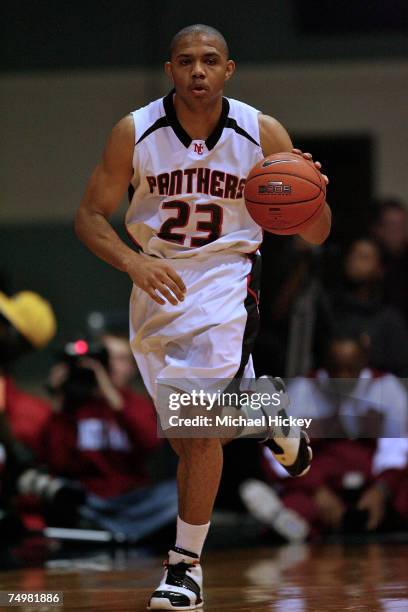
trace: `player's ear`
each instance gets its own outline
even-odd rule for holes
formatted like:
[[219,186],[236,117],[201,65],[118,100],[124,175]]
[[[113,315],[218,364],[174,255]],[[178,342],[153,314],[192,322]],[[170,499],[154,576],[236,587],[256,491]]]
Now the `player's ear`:
[[170,61],[166,61],[164,65],[164,69],[167,76],[172,80],[173,80],[171,63]]
[[232,76],[235,70],[235,62],[232,60],[228,60],[226,66],[226,71],[225,80],[229,80]]

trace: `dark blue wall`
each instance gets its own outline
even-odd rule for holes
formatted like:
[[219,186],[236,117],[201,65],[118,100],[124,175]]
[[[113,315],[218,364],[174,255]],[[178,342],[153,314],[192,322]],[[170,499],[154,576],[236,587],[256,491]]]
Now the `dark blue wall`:
[[240,61],[261,63],[286,60],[293,61],[362,58],[407,57],[407,1],[401,0],[272,0],[265,2],[208,0],[199,3],[188,0],[85,0],[81,2],[66,2],[55,0],[4,0],[1,4],[1,24],[0,70],[56,69],[86,67],[155,65],[166,58],[169,41],[172,35],[186,25],[198,22],[207,23],[220,29],[229,41],[233,58]]

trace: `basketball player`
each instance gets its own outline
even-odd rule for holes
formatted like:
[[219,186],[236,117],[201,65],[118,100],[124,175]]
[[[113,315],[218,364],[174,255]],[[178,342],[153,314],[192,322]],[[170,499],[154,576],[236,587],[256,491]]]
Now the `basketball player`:
[[[147,388],[156,403],[161,379],[179,381],[181,391],[185,380],[232,379],[238,375],[253,376],[251,348],[256,330],[258,266],[257,250],[262,240],[262,231],[247,213],[243,197],[245,178],[255,163],[270,154],[292,150],[292,143],[285,129],[274,119],[241,102],[223,97],[224,84],[232,77],[235,68],[224,37],[211,26],[195,25],[184,28],[173,39],[165,70],[175,87],[170,93],[123,118],[112,130],[101,160],[92,175],[76,217],[76,230],[79,237],[97,256],[129,275],[133,285],[130,308],[132,349]],[[203,605],[200,558],[222,470],[222,443],[214,438],[169,440],[179,457],[178,474],[179,504],[176,544],[170,551],[162,581],[150,599],[149,610],[193,610]],[[268,444],[291,475],[298,475],[308,468],[311,455],[307,437],[299,435],[269,439]],[[131,197],[125,224],[136,248],[129,248],[118,237],[108,220],[117,208],[127,188]],[[316,222],[301,235],[313,244],[321,244],[329,234],[331,214],[327,204]],[[280,383],[265,381],[275,392]]]

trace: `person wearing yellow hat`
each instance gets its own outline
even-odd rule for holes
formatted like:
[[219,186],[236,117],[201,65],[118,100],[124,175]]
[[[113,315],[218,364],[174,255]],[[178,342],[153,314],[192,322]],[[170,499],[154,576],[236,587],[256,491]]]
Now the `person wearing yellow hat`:
[[30,343],[35,347],[40,348],[45,346],[54,337],[56,330],[56,320],[51,305],[39,295],[31,291],[22,291],[11,297],[7,297],[4,293],[0,292],[0,314]]
[[10,375],[11,366],[20,357],[31,350],[45,347],[54,336],[56,332],[56,320],[52,307],[46,300],[36,293],[31,291],[23,291],[9,297],[0,291],[0,412],[6,417],[13,435],[21,442],[31,449],[35,455],[39,454],[41,449],[41,432],[50,415],[50,406],[41,399],[28,394],[19,389]]

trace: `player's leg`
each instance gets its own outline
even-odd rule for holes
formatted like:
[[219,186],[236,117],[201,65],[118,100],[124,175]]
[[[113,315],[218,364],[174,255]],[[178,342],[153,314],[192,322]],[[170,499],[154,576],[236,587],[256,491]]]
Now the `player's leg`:
[[177,522],[176,544],[170,551],[163,578],[150,600],[148,609],[174,609],[194,609],[202,606],[202,572],[200,564],[200,557],[210,524],[210,519],[221,476],[223,461],[222,441],[214,438],[192,439],[171,439],[170,443],[179,457],[177,476],[179,499],[179,514]]
[[[275,427],[267,427],[265,431],[256,433],[250,428],[241,432],[238,437],[259,435],[270,449],[278,461],[288,472],[292,476],[298,476],[306,472],[309,468],[312,457],[312,453],[307,435],[296,427],[275,425]],[[252,267],[248,276],[247,295],[244,304],[247,314],[247,321],[243,331],[241,364],[237,374],[245,377],[247,371],[252,371],[255,376],[251,363],[251,356],[259,326],[259,312],[257,306],[254,302],[254,298],[259,294],[260,284],[261,262],[257,256],[252,256]],[[289,405],[289,400],[284,383],[280,378],[262,377],[256,381],[256,394],[266,394],[272,397],[277,393],[281,396],[279,405],[275,406],[273,402],[262,412],[267,420],[280,416],[285,420],[288,416],[287,412]],[[249,406],[248,415],[251,419],[255,416],[253,412]]]
[[[209,439],[188,439],[176,438],[170,440],[173,448],[179,457],[178,473],[179,515],[177,521],[177,532],[175,544],[170,551],[163,577],[159,586],[153,594],[149,602],[149,608],[153,610],[191,610],[202,606],[202,573],[199,561],[204,542],[209,528],[210,518],[222,471],[222,453],[221,442],[215,438]],[[180,333],[186,336],[190,344],[187,326],[194,320],[200,328],[202,313],[201,309],[196,310],[200,300],[194,296],[194,276],[184,280],[189,286],[189,294],[185,299],[186,304],[180,304],[179,309],[183,322],[178,326],[174,314],[174,309],[170,310],[166,321],[164,311],[147,302],[144,295],[139,290],[134,290],[134,305],[131,309],[131,342],[134,355],[145,384],[156,405],[162,426],[166,430],[163,415],[160,409],[158,378],[173,359],[171,339],[173,335],[178,340],[174,347],[179,351],[181,344]],[[172,372],[170,378],[183,380],[195,365],[191,361],[181,362],[179,353],[174,356],[180,364],[180,373]],[[160,317],[157,324],[158,340],[153,330],[156,326],[155,317]],[[149,334],[145,337],[143,330],[148,327]],[[197,277],[202,277],[202,271],[198,271]],[[184,317],[184,310],[188,315],[188,321]]]
[[180,439],[169,440],[179,457],[177,476],[179,495],[179,514],[183,520],[194,525],[208,523],[210,519],[221,476],[223,461],[222,445],[219,439],[213,438],[205,438],[193,439]]

